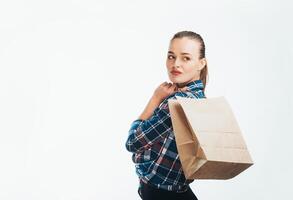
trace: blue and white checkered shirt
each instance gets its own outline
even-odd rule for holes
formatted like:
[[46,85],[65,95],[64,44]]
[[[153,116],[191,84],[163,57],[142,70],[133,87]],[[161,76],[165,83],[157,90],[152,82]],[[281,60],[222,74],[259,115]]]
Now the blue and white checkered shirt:
[[185,190],[193,180],[187,180],[184,175],[177,150],[175,139],[172,126],[171,118],[168,106],[168,99],[176,99],[176,96],[191,98],[206,98],[203,89],[204,86],[202,80],[195,80],[187,84],[188,91],[184,92],[178,91],[170,95],[162,101],[160,105],[155,109],[151,117],[146,120],[137,119],[132,122],[128,137],[125,145],[127,150],[133,153],[132,160],[135,164],[136,172],[139,178],[141,187],[141,182],[152,184],[155,187],[171,191]]

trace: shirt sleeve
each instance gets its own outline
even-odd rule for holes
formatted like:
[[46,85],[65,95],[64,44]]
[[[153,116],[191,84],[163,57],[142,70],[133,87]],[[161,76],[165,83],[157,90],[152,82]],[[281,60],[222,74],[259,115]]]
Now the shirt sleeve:
[[[145,120],[137,119],[131,123],[131,127],[128,133],[128,137],[125,145],[127,150],[134,153],[145,150],[151,147],[155,143],[166,138],[172,128],[172,124],[168,104],[168,99],[176,99],[176,92],[174,95],[170,96],[166,99],[164,101],[161,105],[154,110],[153,115],[149,119]],[[177,92],[181,94],[178,96],[187,96],[182,92]]]

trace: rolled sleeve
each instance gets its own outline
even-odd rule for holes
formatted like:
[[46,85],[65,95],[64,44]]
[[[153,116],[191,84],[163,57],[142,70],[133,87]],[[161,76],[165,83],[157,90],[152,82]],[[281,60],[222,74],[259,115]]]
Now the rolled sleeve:
[[170,114],[167,109],[159,108],[159,107],[155,109],[153,114],[149,119],[145,120],[138,119],[132,122],[128,137],[125,145],[127,150],[134,153],[137,152],[145,150],[151,147],[154,143],[159,141],[163,139],[167,136],[170,129],[172,127]]
[[166,138],[170,132],[172,128],[171,116],[169,110],[168,103],[168,99],[176,99],[176,96],[187,96],[186,93],[178,92],[172,95],[165,99],[161,106],[157,107],[154,111],[153,115],[149,119],[145,120],[138,119],[132,122],[128,137],[125,145],[127,150],[134,153],[145,150],[151,147],[155,143],[160,141]]

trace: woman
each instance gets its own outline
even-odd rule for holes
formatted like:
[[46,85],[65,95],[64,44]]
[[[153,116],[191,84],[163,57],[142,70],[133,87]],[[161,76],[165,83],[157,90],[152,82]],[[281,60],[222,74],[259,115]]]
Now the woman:
[[182,31],[175,34],[170,42],[166,63],[169,78],[172,83],[164,82],[157,87],[143,112],[131,125],[126,143],[126,149],[132,153],[132,159],[135,164],[137,174],[139,178],[139,184],[138,193],[143,200],[158,200],[171,199],[198,200],[189,185],[193,180],[187,180],[184,175],[177,150],[168,105],[168,99],[176,99],[176,96],[191,98],[205,98],[204,90],[206,85],[207,71],[207,62],[205,56],[205,45],[201,36],[191,31]]

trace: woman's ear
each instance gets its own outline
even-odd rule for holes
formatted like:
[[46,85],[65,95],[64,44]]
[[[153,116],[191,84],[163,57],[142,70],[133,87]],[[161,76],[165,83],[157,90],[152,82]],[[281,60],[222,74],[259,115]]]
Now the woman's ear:
[[201,60],[200,58],[200,63],[199,70],[202,70],[205,66],[207,63],[206,58],[202,58]]

